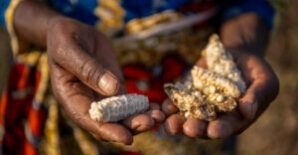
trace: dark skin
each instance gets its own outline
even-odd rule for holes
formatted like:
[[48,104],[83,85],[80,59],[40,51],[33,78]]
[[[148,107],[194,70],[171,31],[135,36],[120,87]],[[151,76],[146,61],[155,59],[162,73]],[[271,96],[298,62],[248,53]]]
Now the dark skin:
[[[29,0],[25,0],[19,4],[15,11],[14,20],[14,26],[17,34],[20,41],[32,43],[47,48],[48,59],[51,75],[51,82],[54,94],[69,116],[80,126],[88,131],[97,139],[118,142],[126,144],[132,144],[132,134],[145,131],[150,129],[156,124],[163,122],[166,113],[168,117],[165,123],[166,131],[171,134],[177,134],[183,130],[185,135],[192,137],[219,138],[223,138],[227,136],[243,130],[259,116],[276,96],[278,91],[278,81],[275,75],[269,66],[262,57],[262,52],[267,38],[262,38],[256,37],[259,33],[261,20],[253,14],[253,19],[245,17],[244,27],[248,28],[244,30],[239,30],[239,24],[243,24],[241,19],[228,22],[222,26],[221,32],[221,36],[226,47],[230,49],[244,75],[245,79],[249,86],[248,92],[244,94],[240,101],[239,110],[222,116],[210,123],[195,119],[189,119],[185,122],[184,118],[176,114],[177,110],[171,103],[167,102],[163,106],[164,114],[157,105],[152,105],[149,111],[143,114],[133,116],[119,123],[101,123],[91,120],[88,114],[88,110],[91,102],[109,96],[125,93],[122,75],[114,52],[110,42],[105,36],[91,27],[77,21],[62,16],[41,5]],[[204,60],[200,59],[197,64],[204,65]],[[265,27],[264,32],[269,32]],[[244,38],[249,39],[246,43]],[[247,22],[252,25],[247,26]],[[259,54],[252,54],[254,52]]]
[[158,109],[153,107],[145,113],[133,116],[121,122],[115,123],[102,123],[91,120],[88,113],[91,102],[99,100],[105,97],[125,93],[125,89],[123,83],[123,77],[110,41],[102,34],[94,29],[94,28],[74,20],[64,17],[33,1],[29,1],[25,0],[19,4],[15,11],[14,20],[14,26],[19,39],[23,42],[33,43],[39,46],[47,48],[48,60],[51,76],[51,82],[54,94],[59,102],[64,108],[70,118],[80,126],[93,135],[96,139],[123,143],[124,144],[132,144],[132,135],[141,132],[149,130],[157,124],[163,122],[165,115]]
[[[256,15],[252,13],[247,13],[232,19],[223,24],[220,30],[220,34],[224,45],[233,56],[237,65],[242,72],[245,81],[248,87],[246,92],[240,97],[239,101],[238,108],[232,112],[223,114],[213,121],[209,122],[192,118],[186,119],[178,113],[177,108],[168,100],[163,103],[162,108],[165,113],[168,117],[164,124],[165,129],[168,134],[173,135],[180,133],[183,133],[190,137],[195,137],[211,139],[216,139],[225,138],[231,135],[240,133],[249,127],[265,110],[268,106],[277,96],[279,88],[279,83],[277,77],[271,67],[264,59],[264,53],[268,39],[269,30],[265,22]],[[206,68],[205,58],[202,58],[197,61],[196,65]]]

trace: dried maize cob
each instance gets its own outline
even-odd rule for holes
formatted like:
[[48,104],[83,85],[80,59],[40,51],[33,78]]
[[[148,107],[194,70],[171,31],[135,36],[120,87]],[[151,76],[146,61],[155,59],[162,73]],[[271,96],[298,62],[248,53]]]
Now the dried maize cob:
[[235,98],[234,98],[230,96],[226,96],[218,93],[213,93],[215,94],[208,95],[207,100],[210,103],[208,104],[212,104],[215,105],[216,111],[225,112],[231,111],[237,106],[237,102],[236,102]]
[[186,117],[190,117],[197,118],[205,120],[210,121],[216,118],[216,112],[225,112],[232,111],[237,105],[237,98],[239,98],[242,92],[246,91],[246,86],[244,81],[241,76],[241,74],[233,60],[232,56],[229,52],[225,50],[217,35],[214,35],[210,37],[209,43],[203,53],[205,55],[208,68],[208,70],[201,68],[196,66],[192,68],[190,75],[187,76],[187,80],[183,82],[177,82],[174,84],[165,84],[165,90],[170,98],[180,111]]
[[229,96],[235,97],[235,98],[239,97],[241,93],[237,86],[229,79],[217,73],[204,69],[200,67],[195,66],[191,71],[191,74],[193,82],[194,87],[198,89],[203,91],[206,94],[213,94],[217,92]]
[[219,38],[219,36],[215,34],[214,34],[210,37],[209,42],[204,51],[203,54],[205,56],[207,65],[209,70],[217,73],[226,77],[230,79],[236,84],[238,88],[241,92],[245,92],[246,88],[245,82],[242,78],[241,73],[238,69],[235,63],[234,63],[232,55],[227,51],[225,49]]
[[238,105],[235,99],[232,95],[236,96],[240,95],[238,88],[235,84],[228,79],[216,73],[198,67],[194,67],[191,72],[191,76],[189,75],[184,83],[178,82],[174,84],[164,84],[165,91],[171,99],[173,103],[186,118],[190,117],[210,121],[216,119],[216,112],[227,112],[232,110]]
[[206,101],[206,97],[197,90],[191,87],[191,83],[188,83],[184,85],[178,82],[175,85],[171,84],[165,84],[165,90],[172,100],[174,105],[183,113],[186,118],[191,117],[210,121],[216,118],[216,114],[215,107],[207,102]]
[[102,100],[98,102],[94,102],[91,104],[91,108],[89,110],[89,114],[91,118],[91,119],[102,122],[115,122],[126,118],[135,114],[137,114],[143,112],[149,108],[149,101],[147,97],[142,95],[132,94],[126,94],[128,95],[123,95],[111,97]]

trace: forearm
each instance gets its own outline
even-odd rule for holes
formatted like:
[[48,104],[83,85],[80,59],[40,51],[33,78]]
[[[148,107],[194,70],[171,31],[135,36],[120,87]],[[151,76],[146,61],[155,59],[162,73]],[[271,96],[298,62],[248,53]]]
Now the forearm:
[[23,0],[17,7],[15,11],[14,18],[14,28],[19,39],[19,40],[23,40],[30,43],[36,44],[36,45],[45,47],[46,43],[46,36],[48,27],[51,25],[50,22],[52,19],[60,16],[59,14],[42,5],[30,0]]
[[268,42],[269,36],[269,28],[265,22],[260,17],[253,13],[247,13],[243,14],[226,21],[221,27],[220,30],[220,34],[223,42],[227,49],[236,49],[242,51],[248,52],[262,57],[264,56],[264,52]]

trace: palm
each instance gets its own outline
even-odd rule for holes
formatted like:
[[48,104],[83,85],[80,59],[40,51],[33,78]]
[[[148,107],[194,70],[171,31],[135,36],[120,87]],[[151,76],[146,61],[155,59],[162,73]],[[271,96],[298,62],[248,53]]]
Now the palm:
[[[278,92],[278,81],[275,75],[270,67],[263,59],[248,53],[242,53],[232,52],[234,57],[237,65],[242,72],[244,79],[247,84],[248,88],[246,92],[239,100],[238,109],[231,112],[221,115],[215,120],[210,122],[206,122],[201,120],[191,118],[185,121],[181,115],[175,114],[177,110],[171,103],[167,102],[164,103],[163,108],[164,112],[170,115],[166,121],[165,126],[166,131],[170,134],[176,134],[182,132],[187,135],[191,137],[212,138],[223,138],[228,136],[232,134],[238,133],[246,129],[252,122],[256,120],[259,116],[266,108],[269,104],[276,96]],[[201,67],[206,68],[205,58],[199,59],[196,64]]]

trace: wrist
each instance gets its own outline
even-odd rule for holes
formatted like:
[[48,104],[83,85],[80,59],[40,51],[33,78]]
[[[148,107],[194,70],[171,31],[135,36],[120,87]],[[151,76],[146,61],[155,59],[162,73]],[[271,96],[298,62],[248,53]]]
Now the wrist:
[[14,26],[18,39],[25,42],[32,43],[36,45],[44,47],[46,46],[46,42],[47,32],[50,27],[50,23],[52,19],[59,17],[61,17],[61,15],[51,10],[45,6],[37,3],[38,2],[23,0],[25,1],[20,2],[15,11],[13,22]]
[[45,31],[47,36],[48,33],[53,33],[51,32],[53,28],[54,28],[58,25],[65,25],[67,21],[68,22],[72,20],[71,19],[67,17],[58,15],[59,16],[54,16],[50,18],[48,18],[46,24],[47,22],[46,31]]
[[244,52],[256,55],[262,57],[264,56],[264,52],[267,46],[269,38],[269,30],[265,23],[260,17],[253,13],[246,13],[241,15],[240,15],[231,19],[227,21],[221,26],[220,31],[220,35],[222,39],[222,41],[226,48],[232,49],[233,51]]

